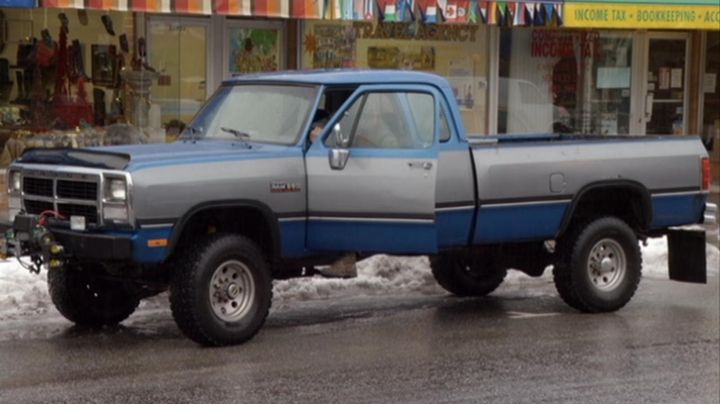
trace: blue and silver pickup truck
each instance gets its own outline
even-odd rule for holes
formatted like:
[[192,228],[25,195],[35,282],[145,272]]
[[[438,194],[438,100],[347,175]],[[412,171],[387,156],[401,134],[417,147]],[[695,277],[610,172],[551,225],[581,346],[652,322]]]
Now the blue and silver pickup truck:
[[431,74],[391,71],[322,71],[264,74],[240,77],[225,82],[204,106],[178,141],[172,144],[58,150],[40,149],[26,151],[7,171],[13,221],[1,242],[5,254],[17,256],[32,271],[48,268],[49,293],[58,310],[72,322],[89,325],[116,324],[131,315],[141,299],[169,289],[171,312],[183,334],[206,346],[234,344],[249,340],[263,325],[272,300],[272,279],[301,274],[303,268],[329,264],[348,254],[429,254],[433,275],[442,287],[458,296],[483,296],[498,288],[510,267],[538,277],[551,265],[559,294],[570,306],[587,313],[618,310],[632,298],[641,277],[640,241],[668,234],[670,278],[683,281],[705,282],[705,234],[679,227],[715,220],[716,209],[707,203],[710,171],[708,156],[698,137],[595,137],[546,134],[468,139],[452,90],[445,79]]

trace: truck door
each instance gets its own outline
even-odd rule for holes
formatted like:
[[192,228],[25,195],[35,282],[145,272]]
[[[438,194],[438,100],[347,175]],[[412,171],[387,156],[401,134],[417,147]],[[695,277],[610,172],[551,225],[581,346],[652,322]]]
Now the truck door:
[[306,157],[308,181],[308,205],[307,248],[313,251],[347,251],[409,253],[431,253],[437,251],[437,241],[434,210],[437,166],[436,135],[437,131],[438,95],[432,87],[409,86],[365,86],[359,88],[330,120],[323,133],[308,150]]

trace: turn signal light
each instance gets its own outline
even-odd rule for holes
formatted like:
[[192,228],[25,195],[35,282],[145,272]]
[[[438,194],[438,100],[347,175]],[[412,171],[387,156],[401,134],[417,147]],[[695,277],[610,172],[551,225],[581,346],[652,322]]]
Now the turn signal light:
[[705,157],[706,158],[702,158],[702,190],[709,190],[712,181],[711,174],[711,166],[709,158]]

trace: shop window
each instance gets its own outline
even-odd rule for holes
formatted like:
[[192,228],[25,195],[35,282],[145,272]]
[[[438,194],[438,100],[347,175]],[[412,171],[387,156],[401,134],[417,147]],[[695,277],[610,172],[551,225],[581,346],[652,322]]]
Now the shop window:
[[632,34],[618,31],[580,31],[512,28],[501,32],[499,93],[498,102],[498,133],[545,133],[549,132],[600,135],[630,134],[631,71],[632,55]]
[[425,25],[420,22],[404,23],[394,22],[390,23],[359,21],[353,22],[328,21],[304,21],[302,38],[302,68],[308,69],[329,68],[368,68],[424,71],[441,75],[449,80],[465,126],[471,134],[487,134],[487,74],[489,59],[487,27],[483,24],[437,24]]
[[152,88],[157,82],[157,76],[148,62],[145,39],[133,36],[135,32],[133,13],[126,12],[62,9],[3,9],[6,19],[7,41],[0,54],[0,168],[5,168],[28,147],[85,147],[165,141],[164,131],[159,120],[153,121]]
[[716,182],[720,182],[720,31],[707,32],[706,51],[706,64],[704,74],[702,77],[702,88],[704,97],[703,118],[703,139],[711,157],[713,168],[712,178]]

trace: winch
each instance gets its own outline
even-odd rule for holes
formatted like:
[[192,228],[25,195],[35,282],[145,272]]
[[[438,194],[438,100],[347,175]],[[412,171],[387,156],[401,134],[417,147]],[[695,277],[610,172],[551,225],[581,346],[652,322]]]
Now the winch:
[[[39,274],[43,265],[47,265],[48,269],[55,269],[64,265],[66,259],[64,247],[56,241],[53,235],[46,226],[48,218],[61,216],[56,212],[48,211],[38,215],[32,215],[21,213],[15,216],[12,228],[8,229],[0,238],[0,258],[16,257],[19,263],[32,273]],[[24,256],[30,257],[30,263],[23,261]]]

